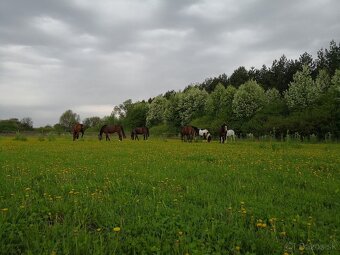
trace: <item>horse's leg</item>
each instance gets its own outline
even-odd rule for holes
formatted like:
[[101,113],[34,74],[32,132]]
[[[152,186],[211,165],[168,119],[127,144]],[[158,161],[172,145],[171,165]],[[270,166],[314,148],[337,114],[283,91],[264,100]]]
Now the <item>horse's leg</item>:
[[139,142],[139,138],[137,133],[135,134],[136,136],[136,138]]
[[84,133],[83,129],[81,132],[82,134],[81,138],[83,138]]

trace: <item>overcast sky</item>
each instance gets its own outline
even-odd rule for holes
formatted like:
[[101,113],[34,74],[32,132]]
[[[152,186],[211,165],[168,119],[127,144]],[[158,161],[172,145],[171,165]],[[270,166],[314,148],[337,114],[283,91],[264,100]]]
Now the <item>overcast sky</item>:
[[149,98],[173,89],[178,91],[191,83],[204,81],[205,78],[217,76],[223,73],[229,75],[239,66],[260,68],[264,64],[270,66],[273,60],[284,54],[289,58],[297,59],[305,51],[316,57],[317,50],[328,47],[331,40],[340,41],[340,0],[288,0],[284,1],[264,0],[199,0],[97,0],[0,0],[0,119],[31,117],[35,126],[57,123],[61,114],[69,108],[78,113],[82,119],[92,116],[110,115],[114,106],[128,99],[135,101]]

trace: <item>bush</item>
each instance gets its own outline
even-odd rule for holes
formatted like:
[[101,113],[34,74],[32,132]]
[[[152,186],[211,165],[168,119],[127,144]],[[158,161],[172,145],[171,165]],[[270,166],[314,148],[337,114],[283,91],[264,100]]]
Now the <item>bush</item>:
[[15,134],[14,140],[19,141],[27,141],[27,137],[20,133],[21,132],[16,132],[16,136]]

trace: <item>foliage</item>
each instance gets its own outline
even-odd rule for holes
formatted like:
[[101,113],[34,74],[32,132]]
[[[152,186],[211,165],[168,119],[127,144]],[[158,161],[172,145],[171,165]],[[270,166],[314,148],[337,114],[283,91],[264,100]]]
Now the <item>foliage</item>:
[[59,123],[61,127],[62,127],[64,131],[69,131],[70,133],[73,127],[76,123],[80,122],[80,116],[76,113],[75,113],[71,110],[67,110],[60,116]]
[[181,109],[180,113],[179,111],[179,116],[181,121],[181,125],[185,125],[189,124],[192,119],[201,115],[204,111],[208,94],[205,90],[201,90],[197,88],[191,88],[183,94],[179,103],[179,109]]
[[31,118],[30,117],[27,117],[23,118],[20,122],[20,126],[21,130],[33,130],[33,122]]
[[93,117],[85,118],[83,122],[85,129],[94,128],[99,128],[100,125],[101,127],[102,121],[100,117],[95,116]]
[[20,132],[16,132],[16,134],[13,140],[20,141],[27,141],[27,137],[21,133]]
[[124,127],[128,128],[132,128],[146,126],[146,117],[148,110],[148,105],[146,102],[142,101],[143,102],[138,102],[130,105],[127,109],[125,118],[122,120]]
[[284,97],[289,108],[293,110],[305,109],[306,107],[310,106],[317,100],[321,93],[321,87],[316,86],[311,76],[311,71],[308,66],[304,65],[302,71],[299,71],[294,75],[293,82],[290,83],[288,90],[284,92]]
[[232,106],[233,111],[237,118],[242,119],[246,119],[254,115],[256,111],[260,109],[264,104],[266,100],[264,89],[255,81],[251,80],[241,85],[235,94],[233,101]]
[[167,103],[167,99],[166,98],[161,96],[156,96],[149,105],[149,109],[147,113],[146,120],[146,122],[147,126],[151,126],[160,124],[164,122],[165,120],[164,114],[165,114],[166,107]]
[[14,118],[13,119],[5,120],[0,120],[0,132],[14,132],[19,130],[20,128],[20,123],[18,119]]

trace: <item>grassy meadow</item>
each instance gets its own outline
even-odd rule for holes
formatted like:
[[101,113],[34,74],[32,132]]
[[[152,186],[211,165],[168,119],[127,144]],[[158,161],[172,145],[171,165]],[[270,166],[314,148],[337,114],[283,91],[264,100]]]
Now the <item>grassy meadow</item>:
[[155,139],[135,141],[127,139],[120,143],[115,135],[110,142],[100,141],[85,135],[84,139],[73,142],[71,137],[32,137],[16,140],[11,137],[0,137],[0,254],[7,254],[306,254],[340,254],[340,144],[317,144],[241,141],[221,145],[215,141],[209,144],[204,142],[185,143],[175,139]]

